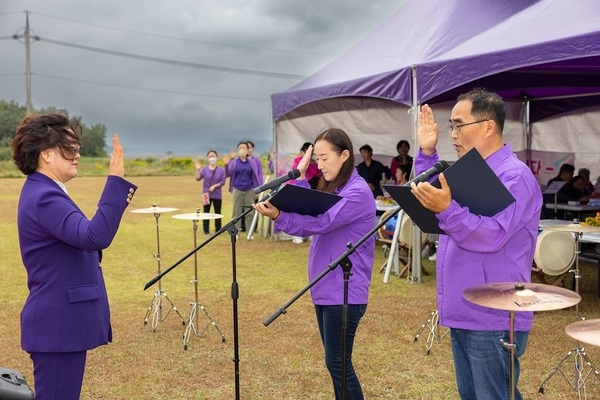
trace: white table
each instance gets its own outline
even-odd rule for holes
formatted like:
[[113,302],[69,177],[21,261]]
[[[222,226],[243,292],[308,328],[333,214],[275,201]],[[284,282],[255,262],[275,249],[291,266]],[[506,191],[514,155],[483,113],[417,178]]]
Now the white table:
[[600,211],[600,204],[586,205],[570,205],[562,203],[555,204],[553,203],[546,203],[545,206],[546,209],[555,210],[560,210],[564,212],[562,214],[565,220],[568,212],[572,212],[573,216],[576,214],[578,219],[581,220],[581,215],[592,215],[599,211]]

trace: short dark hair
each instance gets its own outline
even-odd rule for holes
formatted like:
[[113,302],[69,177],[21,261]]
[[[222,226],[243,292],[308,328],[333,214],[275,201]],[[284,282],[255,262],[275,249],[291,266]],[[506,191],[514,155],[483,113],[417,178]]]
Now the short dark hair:
[[215,154],[218,158],[218,154],[216,150],[212,149],[207,152],[207,157],[211,152],[215,153]]
[[245,143],[248,145],[252,146],[253,148],[255,147],[254,143],[250,140],[246,140]]
[[237,147],[238,147],[243,144],[244,145],[247,147],[248,147],[248,142],[246,141],[239,141]]
[[22,119],[10,144],[13,151],[13,159],[15,164],[23,174],[29,175],[36,171],[38,167],[39,156],[41,152],[47,149],[56,147],[64,159],[74,159],[75,155],[73,149],[81,145],[82,141],[82,126],[77,118],[69,118],[67,111],[57,111],[52,113],[40,114],[32,114],[27,116]]
[[318,183],[317,190],[323,191],[331,193],[335,190],[345,185],[355,169],[354,162],[354,154],[352,142],[346,133],[342,129],[334,128],[329,128],[320,133],[315,140],[315,143],[322,140],[327,141],[332,147],[336,153],[341,154],[344,150],[348,150],[350,156],[342,166],[337,176],[331,181],[327,181],[322,177]]
[[559,171],[559,175],[565,172],[570,173],[574,173],[575,171],[575,167],[571,164],[563,163],[565,164],[562,164]]
[[399,150],[402,145],[405,144],[406,144],[409,150],[410,150],[410,145],[408,141],[406,140],[400,140],[397,144],[396,149]]
[[305,142],[300,149],[300,152],[306,152],[311,145],[312,147],[312,143],[308,142]]
[[505,112],[504,103],[501,97],[497,94],[486,90],[482,88],[476,88],[468,92],[457,97],[457,102],[465,100],[471,101],[471,115],[478,120],[485,119],[494,120],[498,128],[499,133],[502,134],[505,122]]
[[373,150],[371,146],[367,144],[366,144],[361,147],[360,146],[359,152],[362,152],[364,150],[368,152],[371,156],[373,154]]

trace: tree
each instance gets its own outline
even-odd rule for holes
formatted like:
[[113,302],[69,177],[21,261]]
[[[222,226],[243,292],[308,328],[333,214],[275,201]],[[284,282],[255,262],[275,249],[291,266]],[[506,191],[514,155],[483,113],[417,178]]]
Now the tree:
[[106,157],[107,155],[105,150],[106,144],[106,135],[107,129],[105,125],[101,124],[96,124],[88,127],[84,125],[82,141],[83,139],[83,144],[80,152],[81,156],[94,157]]
[[15,101],[7,102],[0,99],[0,147],[7,147],[10,141],[14,136],[17,127],[20,122],[26,113],[24,106],[19,106]]

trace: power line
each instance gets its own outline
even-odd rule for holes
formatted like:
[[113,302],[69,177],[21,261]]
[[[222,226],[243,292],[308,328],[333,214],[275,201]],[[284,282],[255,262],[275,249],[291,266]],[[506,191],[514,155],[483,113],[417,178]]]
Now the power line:
[[292,79],[303,79],[307,76],[301,75],[260,71],[226,67],[195,63],[165,59],[134,54],[103,49],[87,46],[64,42],[56,40],[44,38],[41,41],[73,48],[124,57],[148,61],[160,63],[200,69],[238,74],[260,76],[273,78]]
[[106,83],[96,82],[92,81],[69,78],[55,76],[42,74],[32,73],[32,75],[41,77],[87,84],[110,87],[115,87],[120,88],[154,92],[163,93],[176,94],[200,97],[205,97],[240,100],[258,101],[269,102],[270,98],[258,98],[235,96],[229,96],[205,94],[199,93],[183,92],[167,90],[158,89],[144,88]]
[[33,14],[48,18],[55,19],[88,26],[92,26],[104,29],[128,33],[159,38],[205,44],[215,46],[227,47],[244,49],[286,53],[298,54],[321,55],[327,55],[329,54],[305,51],[280,49],[264,48],[249,46],[230,44],[194,39],[184,38],[159,34],[130,30],[91,23],[68,19],[63,17],[59,17],[46,14],[30,12]]

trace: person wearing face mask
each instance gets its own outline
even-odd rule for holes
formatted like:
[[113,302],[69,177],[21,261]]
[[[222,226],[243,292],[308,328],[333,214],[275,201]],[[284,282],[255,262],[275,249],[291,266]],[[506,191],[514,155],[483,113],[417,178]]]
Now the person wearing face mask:
[[[196,173],[196,181],[203,180],[202,193],[203,213],[209,213],[212,204],[214,213],[221,214],[222,198],[222,191],[221,187],[225,185],[226,177],[225,169],[217,165],[217,160],[218,154],[214,149],[207,152],[208,166],[203,166],[197,159],[195,163]],[[205,235],[209,235],[209,220],[203,220],[203,230]],[[221,218],[215,220],[215,231],[221,230]]]
[[[248,158],[248,146],[246,141],[240,141],[237,147],[238,151],[237,155],[232,151],[230,157],[223,155],[223,161],[225,165],[226,176],[230,178],[229,189],[233,197],[233,208],[232,217],[235,217],[245,211],[244,207],[252,206],[255,199],[252,189],[262,184],[262,177],[255,163]],[[250,227],[253,219],[253,212],[250,212],[245,215],[244,219],[246,227]],[[236,221],[237,230],[241,232],[241,221]]]

